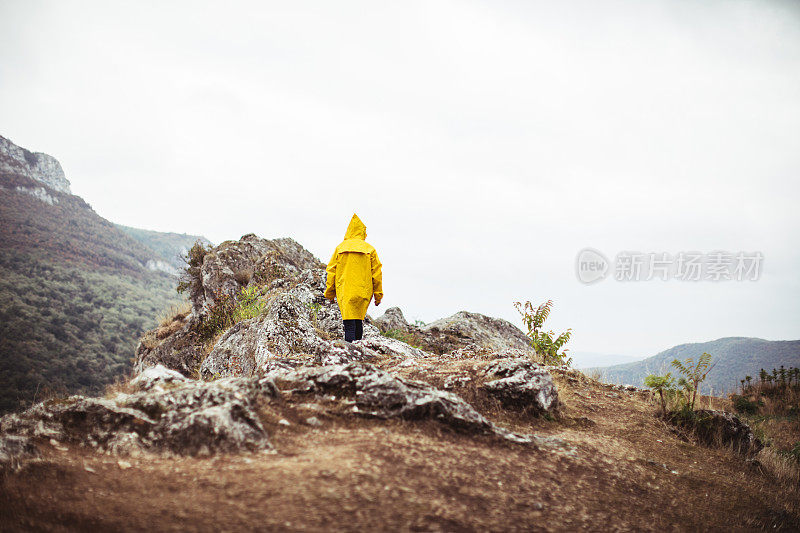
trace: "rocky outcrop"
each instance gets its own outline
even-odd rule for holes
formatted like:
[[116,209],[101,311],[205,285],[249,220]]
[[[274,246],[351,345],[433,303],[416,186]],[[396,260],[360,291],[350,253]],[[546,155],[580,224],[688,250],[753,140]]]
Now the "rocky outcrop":
[[14,189],[18,192],[21,192],[32,196],[36,198],[49,205],[56,205],[59,201],[57,197],[50,195],[44,187],[31,188],[20,186],[18,186]]
[[461,348],[476,346],[492,350],[517,349],[529,353],[533,353],[528,337],[514,325],[505,320],[486,316],[481,314],[462,311],[446,318],[421,326],[408,323],[400,309],[395,307],[387,309],[384,314],[371,322],[383,332],[411,339],[427,350],[439,354],[448,353]]
[[490,365],[485,374],[498,378],[483,384],[483,389],[492,396],[498,398],[505,407],[517,409],[530,409],[539,413],[543,413],[556,411],[559,406],[558,391],[551,375],[544,367],[533,362],[529,359],[523,359],[517,358],[500,360]]
[[373,320],[371,322],[383,332],[398,331],[405,333],[412,333],[416,331],[406,320],[400,308],[396,307],[391,307],[384,312],[381,316]]
[[455,429],[475,433],[492,434],[513,442],[551,447],[567,448],[566,444],[559,439],[517,434],[496,426],[461,398],[453,393],[437,389],[424,382],[403,379],[364,363],[353,363],[345,365],[332,365],[300,368],[291,370],[277,369],[267,374],[268,378],[293,385],[292,392],[300,394],[317,393],[333,393],[354,399],[353,411],[365,416],[382,418],[427,419],[434,420]]
[[153,271],[163,272],[172,275],[178,275],[179,271],[176,267],[169,263],[165,261],[161,260],[157,260],[149,259],[145,264],[145,266],[148,270]]
[[294,240],[287,238],[271,240],[261,239],[253,234],[244,235],[239,241],[227,241],[212,249],[204,256],[199,278],[191,296],[194,314],[203,317],[219,298],[227,296],[235,300],[241,288],[247,286],[252,282],[268,286],[272,289],[285,288],[305,270],[316,270],[317,281],[324,275],[324,265]]
[[[153,332],[147,333],[137,348],[135,371],[140,372],[151,365],[162,364],[187,376],[209,378],[258,375],[269,362],[302,353],[323,364],[374,360],[377,356],[416,359],[432,354],[442,354],[476,345],[487,349],[516,350],[531,354],[524,334],[508,322],[478,314],[463,312],[422,327],[408,324],[399,308],[391,308],[372,323],[364,324],[364,340],[348,345],[338,341],[342,336],[341,316],[337,305],[324,298],[325,280],[324,265],[292,239],[265,240],[250,234],[236,242],[228,241],[207,251],[190,282],[192,313],[165,339]],[[243,288],[257,288],[265,310],[253,318],[239,321],[211,341],[199,333],[221,305],[236,306]],[[380,330],[401,332],[390,337],[382,335]]]
[[528,337],[514,325],[502,319],[490,317],[481,314],[462,311],[449,317],[432,322],[419,329],[427,342],[443,353],[474,344],[486,348],[495,350],[510,349],[516,349],[531,352],[531,348]]
[[[22,175],[42,183],[54,191],[63,193],[71,194],[70,185],[59,162],[51,156],[43,153],[34,153],[18,146],[0,135],[0,172],[7,172]],[[42,193],[30,193],[38,197],[44,201]],[[43,194],[52,199],[52,197],[45,190]]]
[[[315,427],[321,427],[319,416],[356,416],[381,419],[431,420],[462,432],[497,436],[508,441],[566,451],[563,441],[510,431],[495,424],[460,395],[467,391],[474,398],[495,397],[503,407],[533,415],[558,412],[558,392],[546,369],[531,362],[523,334],[507,322],[467,312],[421,327],[407,324],[400,309],[391,309],[375,322],[379,326],[413,333],[412,343],[382,334],[376,325],[364,324],[364,339],[351,343],[343,342],[339,307],[324,298],[325,272],[322,264],[291,239],[265,240],[249,234],[237,242],[227,242],[206,252],[194,273],[191,314],[182,313],[144,336],[137,349],[135,376],[127,386],[128,391],[104,398],[71,397],[39,404],[25,412],[0,418],[0,435],[22,439],[50,439],[119,454],[147,451],[191,455],[272,448],[262,409],[279,410],[290,404],[313,405]],[[453,361],[469,361],[474,371],[455,381],[445,379],[443,388],[409,376],[416,371],[440,384],[442,380],[431,369]],[[261,302],[250,318],[234,318],[244,287]],[[13,438],[6,447],[26,448]],[[221,309],[230,316],[220,323]],[[416,338],[426,341],[414,346]]]
[[702,409],[688,415],[682,412],[675,413],[668,419],[677,426],[687,430],[699,440],[707,445],[729,447],[743,455],[752,457],[764,447],[763,443],[756,437],[749,425],[732,413],[721,411]]
[[3,434],[26,438],[46,438],[124,455],[144,451],[163,451],[184,455],[208,454],[222,451],[263,450],[271,447],[267,434],[256,412],[258,401],[276,396],[277,392],[270,381],[251,379],[224,379],[210,383],[181,379],[163,367],[145,371],[135,384],[141,391],[128,394],[119,394],[112,398],[89,398],[78,396],[41,403],[22,413],[7,415],[0,419],[0,430]]

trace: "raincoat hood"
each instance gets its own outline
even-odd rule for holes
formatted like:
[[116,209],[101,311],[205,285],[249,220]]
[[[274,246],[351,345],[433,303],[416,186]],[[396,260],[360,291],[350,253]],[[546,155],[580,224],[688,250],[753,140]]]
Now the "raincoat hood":
[[344,238],[346,240],[351,239],[355,239],[366,240],[366,227],[364,224],[356,214],[353,215],[349,224]]

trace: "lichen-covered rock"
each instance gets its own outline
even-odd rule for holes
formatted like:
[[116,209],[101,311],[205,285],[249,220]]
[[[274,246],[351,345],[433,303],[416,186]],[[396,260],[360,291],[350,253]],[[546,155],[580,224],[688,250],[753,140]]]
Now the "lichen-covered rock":
[[48,401],[38,404],[19,414],[6,415],[0,421],[0,427],[3,433],[37,437],[53,438],[59,441],[72,442],[94,446],[103,445],[117,433],[133,432],[138,433],[146,433],[155,421],[142,412],[119,404],[113,400],[101,398],[89,398],[81,396],[72,396],[64,399]]
[[517,349],[528,353],[532,352],[528,337],[514,325],[502,319],[490,317],[481,314],[462,311],[448,317],[435,321],[419,328],[421,334],[424,341],[435,348],[436,353],[446,353],[473,344],[486,348],[495,350],[510,349]]
[[190,455],[228,451],[270,449],[268,436],[255,411],[259,400],[273,397],[278,393],[270,381],[232,378],[211,383],[174,379],[171,387],[166,389],[154,386],[147,390],[131,394],[118,394],[113,399],[91,398],[75,396],[62,400],[41,403],[20,414],[8,415],[0,419],[0,429],[5,436],[43,437],[119,453],[130,453],[134,450],[166,451],[183,455]]
[[172,384],[185,383],[188,379],[182,374],[174,370],[166,368],[163,364],[157,364],[156,366],[147,368],[130,381],[131,386],[140,390],[146,391],[156,387],[163,388],[167,385]]
[[286,238],[272,240],[262,239],[253,234],[244,235],[239,241],[226,241],[210,251],[205,256],[200,270],[201,286],[192,293],[193,314],[203,317],[219,297],[226,296],[235,299],[242,287],[247,286],[251,280],[264,284],[269,284],[281,279],[280,286],[299,276],[302,271],[309,269],[324,270],[323,264],[294,240]]
[[383,332],[392,331],[400,331],[406,333],[412,332],[412,327],[406,320],[400,308],[396,307],[392,307],[383,312],[385,313],[371,322]]
[[368,349],[384,356],[399,357],[404,359],[409,358],[422,358],[426,357],[430,354],[421,349],[412,346],[400,340],[380,335],[374,336],[365,336],[365,338],[354,342],[354,345]]
[[170,369],[175,370],[188,377],[196,376],[196,370],[205,357],[202,347],[202,343],[196,332],[196,326],[199,319],[194,318],[189,320],[176,332],[164,339],[158,339],[153,331],[147,333],[137,346],[134,367],[134,373],[138,374],[149,368],[160,364]]
[[356,411],[362,415],[381,418],[431,419],[463,431],[496,435],[509,441],[551,447],[565,447],[563,441],[531,435],[520,435],[498,427],[474,409],[471,405],[455,394],[437,389],[424,382],[403,379],[364,363],[352,363],[345,365],[332,365],[317,367],[303,367],[288,371],[282,370],[267,375],[268,378],[294,384],[296,393],[322,392],[342,394],[354,397]]
[[203,362],[201,368],[201,374],[206,377],[249,376],[254,374],[265,362],[294,354],[306,354],[310,356],[322,356],[336,351],[333,341],[338,338],[341,322],[338,307],[321,297],[321,291],[314,291],[309,285],[301,283],[287,292],[279,294],[271,300],[264,314],[255,318],[239,322],[222,335]]
[[550,373],[541,365],[536,364],[529,359],[516,358],[514,359],[501,359],[491,364],[486,370],[487,375],[498,378],[485,383],[481,386],[487,393],[499,399],[505,407],[517,409],[529,409],[540,413],[556,411],[559,406],[558,391]]

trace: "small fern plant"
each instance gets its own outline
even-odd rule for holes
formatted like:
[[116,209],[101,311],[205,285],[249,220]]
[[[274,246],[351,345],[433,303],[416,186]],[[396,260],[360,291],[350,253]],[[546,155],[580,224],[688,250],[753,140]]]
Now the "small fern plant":
[[689,410],[694,410],[697,394],[700,385],[717,363],[711,364],[712,356],[704,352],[695,363],[693,358],[688,358],[682,362],[678,359],[672,360],[672,365],[683,374],[678,383],[685,390],[686,396],[686,403]]
[[544,363],[550,365],[571,365],[572,359],[566,355],[567,349],[563,348],[571,336],[571,327],[557,336],[552,330],[548,331],[543,330],[544,324],[553,307],[553,301],[549,300],[534,309],[530,301],[513,303],[515,307],[520,314],[527,329],[527,335],[534,350],[542,358]]
[[666,404],[665,393],[669,394],[674,391],[675,380],[669,372],[666,375],[662,376],[651,374],[645,377],[644,382],[645,386],[655,391],[659,394],[661,405],[662,413],[666,414],[667,410]]

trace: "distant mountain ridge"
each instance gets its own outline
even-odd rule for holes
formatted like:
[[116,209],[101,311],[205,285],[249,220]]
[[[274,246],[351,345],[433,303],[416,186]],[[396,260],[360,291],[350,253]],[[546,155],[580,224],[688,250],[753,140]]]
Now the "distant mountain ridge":
[[71,193],[70,185],[58,160],[46,154],[31,152],[0,136],[0,412],[20,407],[47,389],[68,392],[96,393],[106,384],[130,370],[136,340],[143,331],[153,326],[157,314],[182,301],[175,289],[179,260],[175,257],[183,247],[203,237],[153,232],[117,226],[96,214],[83,199]]
[[183,258],[191,247],[198,241],[209,247],[212,243],[203,237],[192,235],[169,232],[161,232],[141,229],[115,224],[116,227],[157,254],[160,258],[148,260],[144,265],[150,270],[161,271],[176,275],[185,265]]
[[590,369],[600,371],[603,381],[643,386],[644,377],[651,373],[662,374],[671,371],[675,376],[677,372],[670,364],[675,359],[683,360],[692,357],[695,361],[704,352],[711,354],[716,364],[703,385],[702,392],[718,394],[731,391],[748,375],[756,379],[761,368],[769,370],[783,365],[787,367],[800,365],[800,340],[771,341],[759,338],[737,337],[727,337],[708,342],[682,344],[661,352],[649,358],[634,362]]

